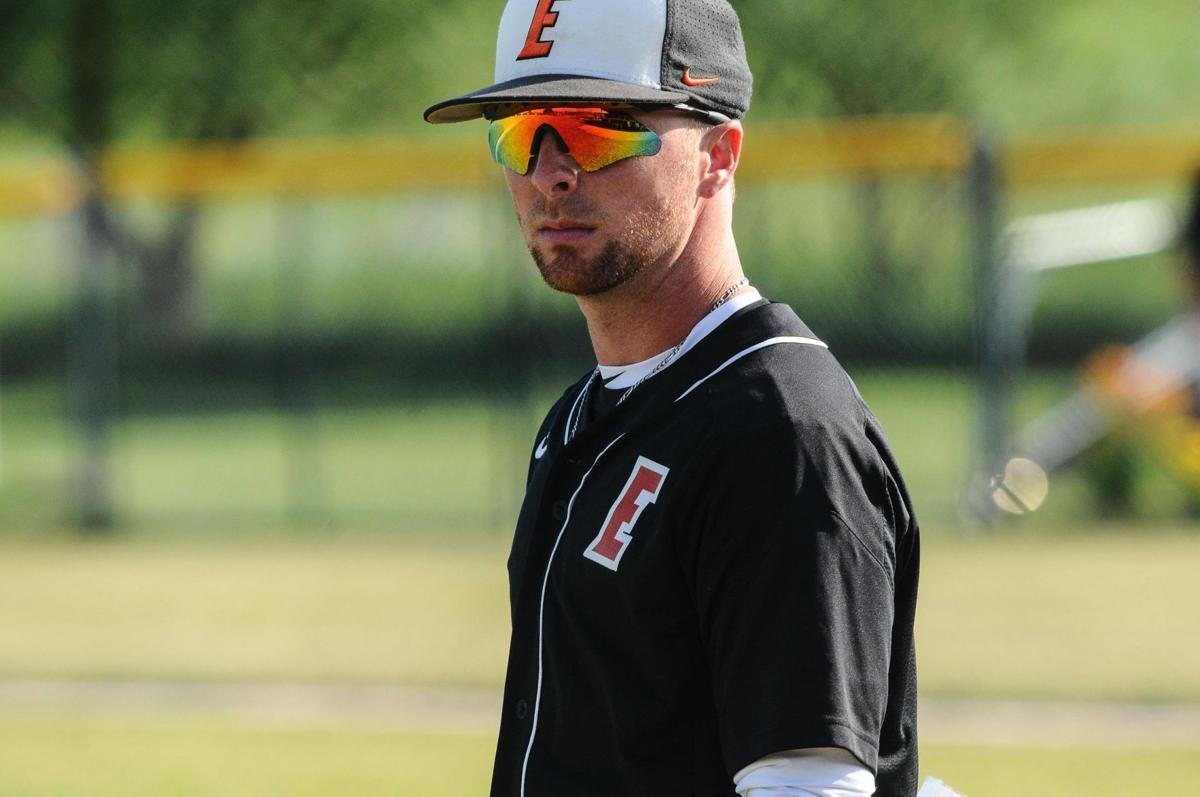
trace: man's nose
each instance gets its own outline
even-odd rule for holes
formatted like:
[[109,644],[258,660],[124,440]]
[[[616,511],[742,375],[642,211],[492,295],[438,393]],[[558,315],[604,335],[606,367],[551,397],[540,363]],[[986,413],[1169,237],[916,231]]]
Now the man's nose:
[[546,196],[573,192],[576,189],[581,168],[569,153],[566,146],[553,130],[545,129],[541,136],[529,174],[536,187]]

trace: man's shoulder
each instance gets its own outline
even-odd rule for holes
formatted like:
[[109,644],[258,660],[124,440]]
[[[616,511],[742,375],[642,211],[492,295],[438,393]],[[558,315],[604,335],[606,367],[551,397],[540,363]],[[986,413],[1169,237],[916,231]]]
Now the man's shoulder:
[[718,416],[722,426],[739,431],[757,428],[777,429],[784,427],[802,429],[844,424],[861,425],[868,413],[854,383],[825,342],[804,324],[787,304],[768,303],[748,310],[734,319],[724,350],[715,354],[716,366],[711,362],[702,364],[698,371],[704,371],[683,401],[693,397],[710,413]]

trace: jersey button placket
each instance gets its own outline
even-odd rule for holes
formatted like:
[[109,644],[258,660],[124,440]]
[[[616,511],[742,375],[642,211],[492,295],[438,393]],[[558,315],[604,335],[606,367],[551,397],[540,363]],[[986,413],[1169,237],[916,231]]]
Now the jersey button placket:
[[552,505],[551,510],[553,519],[560,522],[566,519],[568,505],[565,500],[557,500]]
[[527,700],[523,699],[519,699],[516,703],[514,709],[517,720],[522,721],[527,718],[529,711],[529,706]]

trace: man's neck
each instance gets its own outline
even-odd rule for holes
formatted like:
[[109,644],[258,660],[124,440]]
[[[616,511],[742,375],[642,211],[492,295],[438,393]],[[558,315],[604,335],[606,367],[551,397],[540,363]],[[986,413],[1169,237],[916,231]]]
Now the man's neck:
[[666,266],[644,270],[625,283],[599,296],[576,297],[586,320],[597,361],[605,365],[620,365],[640,362],[668,349],[683,340],[689,332],[712,308],[713,303],[731,286],[744,277],[735,244],[731,234],[723,246],[715,248],[705,259],[689,258],[687,253]]

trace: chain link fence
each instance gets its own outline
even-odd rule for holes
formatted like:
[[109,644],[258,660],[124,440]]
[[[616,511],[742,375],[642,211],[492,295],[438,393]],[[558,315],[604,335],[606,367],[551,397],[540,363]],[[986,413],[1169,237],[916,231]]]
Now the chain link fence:
[[[15,528],[73,523],[173,527],[500,528],[516,515],[531,432],[557,391],[593,362],[574,302],[539,285],[478,127],[424,132],[418,114],[427,103],[486,82],[500,3],[471,0],[337,3],[210,0],[163,5],[137,0],[59,0],[35,5],[0,1],[0,525]],[[737,0],[758,82],[734,224],[749,276],[767,296],[790,302],[841,358],[889,429],[923,515],[952,523],[981,444],[976,345],[984,314],[990,249],[1003,217],[1152,195],[1172,198],[1185,171],[1183,147],[1148,180],[1122,173],[1092,184],[1062,173],[1037,182],[1003,159],[1014,132],[1056,120],[1061,124],[1188,119],[1198,82],[1167,92],[1177,64],[1145,53],[1187,52],[1187,3],[1156,0],[1157,13],[1109,8],[1130,18],[1124,39],[1087,28],[1088,3],[887,3],[855,10],[832,0],[791,5]],[[1048,284],[1031,329],[1031,359],[1069,365],[1105,334],[1133,335],[1172,309],[1168,256],[1146,270],[1111,271],[1111,279]],[[985,180],[972,157],[979,127],[958,120],[983,115],[1002,159]],[[1086,39],[1100,55],[1063,65],[1053,41],[1058,29]],[[1137,82],[1110,81],[1095,59],[1136,54]],[[800,125],[794,119],[874,114],[874,122]],[[1073,163],[1071,146],[1043,160]],[[953,117],[904,117],[935,110]]]
[[[592,365],[586,331],[572,300],[542,287],[525,251],[499,176],[480,145],[455,157],[476,160],[483,180],[457,189],[414,187],[364,193],[329,185],[306,194],[238,196],[229,187],[199,190],[206,178],[189,176],[177,183],[141,182],[143,158],[125,152],[106,172],[115,192],[97,212],[88,199],[61,214],[6,219],[3,223],[6,293],[4,332],[5,522],[112,521],[141,525],[212,526],[271,523],[402,528],[497,527],[513,516],[522,488],[529,438],[556,391]],[[786,164],[792,145],[827,132],[763,130],[763,150],[750,159],[739,192],[736,230],[748,272],[766,296],[791,302],[872,390],[905,367],[964,373],[971,356],[971,229],[961,150],[950,119],[927,122],[932,150],[898,155],[910,173],[890,173],[878,154],[912,139],[915,120],[845,129],[846,142],[867,135],[878,145],[867,158],[833,144],[825,161]],[[149,281],[128,248],[113,244],[105,225],[152,238],[175,224],[182,207],[192,214],[184,257],[157,266],[189,271]],[[316,186],[332,154],[306,155]]]

